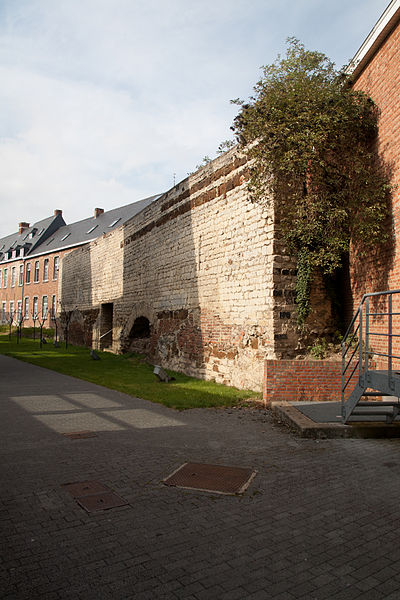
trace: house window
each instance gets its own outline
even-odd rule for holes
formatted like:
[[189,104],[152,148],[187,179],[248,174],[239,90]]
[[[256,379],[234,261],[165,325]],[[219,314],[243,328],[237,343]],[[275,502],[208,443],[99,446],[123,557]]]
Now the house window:
[[56,280],[57,278],[59,267],[59,258],[57,255],[55,258],[54,256],[53,274],[53,279]]
[[36,319],[38,318],[38,297],[35,296],[33,299],[33,308],[32,315],[33,313],[33,318]]
[[47,296],[43,296],[42,299],[42,318],[45,319],[47,318],[48,306],[48,298]]
[[10,301],[9,305],[10,321],[14,316],[15,309],[14,306],[14,301]]
[[4,274],[3,287],[6,288],[7,288],[8,280],[8,268],[5,268],[4,270]]
[[16,267],[12,267],[11,272],[11,287],[15,287],[16,277]]
[[35,261],[34,279],[34,282],[38,282],[39,280],[39,261]]
[[24,266],[22,263],[19,268],[19,286],[21,286],[23,285],[24,277]]
[[26,273],[25,280],[28,285],[30,283],[31,271],[31,263],[27,263],[26,266]]
[[56,314],[56,295],[53,295],[52,298],[51,315],[52,318],[55,318]]
[[2,303],[1,322],[2,320],[3,324],[6,320],[6,302],[4,301]]
[[20,300],[18,301],[17,302],[17,322],[20,323],[22,319],[22,301]]
[[0,269],[0,286],[1,288],[1,284],[2,280],[1,282],[2,278],[2,272]]
[[24,317],[25,319],[29,319],[29,297],[25,297],[24,302]]
[[48,281],[49,267],[49,259],[44,259],[44,272],[43,279],[44,281]]

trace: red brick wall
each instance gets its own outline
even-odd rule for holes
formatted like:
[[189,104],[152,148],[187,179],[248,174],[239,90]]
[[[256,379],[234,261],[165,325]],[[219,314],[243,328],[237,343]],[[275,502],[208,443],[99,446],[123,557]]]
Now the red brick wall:
[[[52,306],[52,296],[56,295],[56,307],[59,311],[58,299],[58,295],[59,273],[53,278],[54,257],[59,256],[59,266],[61,266],[61,259],[71,250],[62,250],[62,251],[51,253],[45,255],[28,257],[23,260],[19,259],[2,264],[0,268],[2,272],[2,278],[0,290],[0,322],[1,320],[2,302],[6,301],[6,310],[9,311],[10,301],[14,301],[14,308],[17,312],[17,302],[22,300],[22,310],[24,311],[25,298],[29,297],[29,318],[23,320],[23,326],[29,327],[33,325],[32,314],[34,297],[38,297],[38,311],[40,316],[42,308],[43,296],[47,296],[48,302],[48,312],[49,316]],[[24,276],[22,285],[19,284],[19,269],[22,264],[24,265]],[[48,259],[48,280],[44,279],[44,259]],[[11,273],[14,266],[16,269],[16,279],[14,287],[11,284]],[[39,277],[37,282],[35,282],[35,262],[39,261]],[[28,263],[31,265],[30,278],[30,282],[26,283],[26,272]],[[8,268],[8,280],[7,287],[4,289],[4,270]],[[47,319],[44,327],[52,327],[52,323]]]
[[264,374],[264,401],[268,404],[274,401],[341,401],[341,363],[337,362],[320,360],[316,361],[296,360],[266,360]]
[[387,289],[400,288],[400,241],[397,234],[400,224],[400,71],[400,24],[399,22],[370,61],[361,72],[354,84],[355,89],[365,91],[374,101],[380,109],[378,150],[380,155],[389,167],[392,173],[392,184],[397,187],[394,192],[392,202],[392,222],[387,224],[393,233],[391,242],[383,246],[376,252],[370,253],[366,259],[359,260],[358,253],[354,248],[351,258],[351,283],[354,311],[358,306],[361,296],[365,293]]

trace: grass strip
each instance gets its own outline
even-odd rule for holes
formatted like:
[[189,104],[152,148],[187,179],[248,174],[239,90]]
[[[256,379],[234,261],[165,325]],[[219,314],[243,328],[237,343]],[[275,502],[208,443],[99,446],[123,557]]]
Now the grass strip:
[[0,353],[49,369],[138,397],[162,404],[168,407],[178,409],[219,407],[224,406],[233,406],[258,395],[254,391],[242,390],[213,382],[198,379],[179,373],[167,370],[169,375],[175,377],[175,382],[160,383],[153,373],[153,368],[142,356],[133,354],[115,355],[108,352],[95,351],[101,359],[97,361],[92,359],[88,348],[72,346],[56,348],[52,343],[47,343],[40,349],[38,340],[22,338],[18,344],[15,339],[9,340],[7,335],[0,335]]

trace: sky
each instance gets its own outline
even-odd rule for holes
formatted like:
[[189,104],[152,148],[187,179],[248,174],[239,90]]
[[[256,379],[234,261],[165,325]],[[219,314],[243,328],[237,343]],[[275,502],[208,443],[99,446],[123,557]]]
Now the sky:
[[96,206],[108,210],[166,191],[193,171],[205,156],[215,157],[220,142],[234,137],[230,128],[239,108],[229,102],[235,98],[248,99],[261,75],[261,66],[273,63],[279,53],[284,54],[288,37],[295,36],[309,49],[323,52],[340,68],[352,58],[388,4],[389,0],[194,0],[0,0],[0,237],[14,233],[22,221],[32,224],[53,214],[55,209],[62,209],[65,222],[70,223],[92,216]]

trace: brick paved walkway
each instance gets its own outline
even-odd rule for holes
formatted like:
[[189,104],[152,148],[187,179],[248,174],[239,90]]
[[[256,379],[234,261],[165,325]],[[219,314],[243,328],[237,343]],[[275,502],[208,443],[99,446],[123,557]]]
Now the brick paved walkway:
[[[240,409],[175,411],[0,356],[1,388],[0,414],[1,480],[1,562],[0,598],[26,599],[192,599],[275,599],[280,600],[305,599],[400,599],[399,557],[400,440],[333,440],[319,441],[300,439],[272,424],[268,413],[261,410]],[[160,481],[186,461],[253,467],[259,472],[243,497],[217,495],[166,487]],[[128,506],[88,515],[62,487],[65,482],[99,480],[128,501]],[[95,429],[98,437],[80,440],[68,440],[61,432]]]

